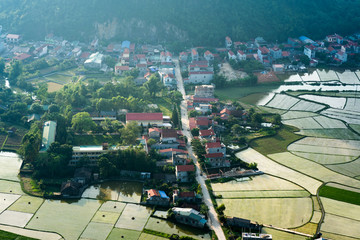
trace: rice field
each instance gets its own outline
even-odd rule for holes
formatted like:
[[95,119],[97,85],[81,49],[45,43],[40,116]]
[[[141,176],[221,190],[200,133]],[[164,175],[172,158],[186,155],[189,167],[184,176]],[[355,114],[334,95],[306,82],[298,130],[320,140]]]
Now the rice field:
[[[254,150],[254,149],[249,148],[236,154],[237,157],[248,163],[256,162],[258,165],[258,169],[267,173],[267,174],[271,174],[287,180],[296,184],[302,187],[308,191],[313,195],[316,195],[317,190],[321,185],[323,183],[311,177],[305,175],[288,167],[275,162],[267,157]],[[216,191],[215,189],[212,190]]]
[[153,230],[156,231],[166,233],[170,235],[173,234],[177,234],[180,236],[188,236],[197,239],[206,239],[210,240],[211,238],[210,234],[200,229],[193,229],[193,228],[182,225],[175,225],[174,223],[164,220],[151,217],[147,223],[145,227],[145,229]]
[[339,78],[340,81],[344,84],[360,84],[360,83],[359,79],[355,73],[355,72],[350,71],[346,71],[342,73],[337,72],[337,74]]
[[347,103],[347,99],[343,97],[336,97],[322,96],[318,95],[304,94],[305,95],[300,95],[299,98],[316,102],[328,105],[333,108],[342,109],[344,108],[346,103]]
[[355,220],[360,221],[360,206],[348,203],[335,200],[329,198],[321,197],[321,201],[324,207],[326,214],[331,214],[340,216],[348,218]]
[[215,195],[221,195],[223,199],[232,199],[253,198],[294,198],[309,197],[309,193],[307,191],[301,190],[286,191],[278,190],[270,190],[266,191],[262,190],[263,191],[224,191],[214,192]]
[[147,221],[150,216],[151,210],[143,206],[132,204],[127,204],[116,224],[115,227],[120,228],[122,228],[131,230],[142,231]]
[[312,218],[310,222],[315,223],[319,223],[319,222],[321,219],[322,213],[319,211],[314,211],[313,214]]
[[40,207],[44,201],[42,198],[39,198],[26,195],[23,195],[13,204],[10,206],[8,210],[12,210],[14,211],[28,213],[34,214]]
[[287,112],[281,115],[282,120],[289,120],[293,119],[304,118],[318,116],[318,114],[311,112],[292,111],[287,111]]
[[317,71],[313,71],[312,73],[305,73],[302,75],[301,76],[301,77],[304,83],[305,82],[320,82],[320,79],[318,73],[317,75]]
[[90,221],[93,216],[100,206],[100,203],[96,200],[81,199],[77,202],[65,204],[60,201],[55,201],[45,200],[43,204],[25,228],[41,230],[46,231],[53,231],[58,233],[62,235],[66,240],[78,239]]
[[91,221],[93,222],[102,223],[110,224],[115,225],[115,224],[119,218],[120,217],[120,213],[113,212],[97,211],[95,215],[94,216]]
[[332,81],[339,81],[339,79],[335,71],[331,70],[322,70],[318,69],[317,72],[319,76],[321,81],[323,82]]
[[65,75],[56,73],[53,74],[44,76],[46,77],[45,78],[51,81],[53,81],[59,84],[65,85],[66,84],[71,82],[72,80],[72,76]]
[[286,79],[283,81],[287,83],[288,82],[302,82],[302,79],[299,74],[294,74],[296,75],[291,75]]
[[311,117],[307,117],[309,118],[302,118],[286,120],[282,121],[284,123],[282,124],[290,125],[296,127],[300,129],[323,129],[323,127],[316,121]]
[[1,213],[5,210],[11,205],[19,198],[21,197],[21,195],[9,194],[4,193],[0,193],[0,213]]
[[[321,229],[326,232],[332,233],[345,236],[358,238],[360,235],[360,221],[358,221],[351,219],[345,218],[340,216],[336,216],[331,214],[326,214]],[[337,238],[335,239],[339,239],[341,238]]]
[[329,239],[344,240],[357,240],[360,238],[356,238],[340,235],[336,234],[323,231],[322,230],[323,236],[323,237]]
[[265,174],[263,175],[256,176],[246,181],[237,181],[235,180],[224,183],[212,183],[211,185],[214,192],[228,192],[249,191],[255,191],[259,192],[264,191],[275,191],[279,190],[284,191],[299,191],[304,190],[297,185],[283,179]]
[[304,236],[297,235],[290,233],[274,229],[270,228],[268,228],[264,227],[263,229],[262,227],[262,233],[272,234],[273,239],[284,240],[290,240],[288,239],[295,240],[304,240],[308,239]]
[[352,177],[360,176],[360,159],[357,159],[357,160],[346,163],[340,164],[326,165],[326,167],[336,172]]
[[21,188],[20,184],[17,182],[10,181],[4,180],[0,180],[0,193],[4,193],[19,194],[24,194],[24,193]]
[[317,112],[325,108],[325,105],[320,104],[304,100],[301,100],[298,102],[292,107],[288,110],[302,111]]
[[30,213],[16,212],[18,211],[5,210],[0,216],[0,224],[2,224],[14,226],[19,227],[25,227],[25,226],[32,217],[34,215]]
[[149,234],[145,233],[141,233],[141,234],[138,240],[168,240],[168,238],[165,238]]
[[16,154],[15,153],[1,152],[0,155],[0,164],[1,168],[0,175],[0,179],[8,180],[17,181],[19,182],[19,178],[17,176],[19,172],[20,167],[22,163],[22,161],[20,157]]
[[319,123],[323,128],[331,129],[332,128],[336,128],[340,129],[341,128],[347,128],[347,127],[342,121],[338,120],[323,116],[317,116],[312,118]]
[[270,158],[279,163],[283,165],[298,171],[309,176],[311,176],[324,182],[334,182],[358,188],[360,188],[360,181],[343,175],[330,170],[322,165],[316,163],[294,155],[288,152],[273,154],[269,155]]
[[84,231],[81,235],[80,239],[84,239],[101,240],[106,240],[108,236],[112,230],[113,229],[113,225],[104,223],[92,222],[90,222],[87,226]]
[[329,108],[331,109],[326,109],[326,110],[321,112],[321,114],[334,118],[342,120],[350,124],[360,124],[360,112],[357,112],[344,110]]
[[50,93],[55,92],[59,90],[63,87],[63,85],[53,82],[47,82],[48,88],[48,92]]
[[280,109],[288,110],[301,100],[297,99],[297,98],[282,94],[277,94],[265,105],[268,107],[270,107]]
[[302,129],[297,133],[305,136],[323,138],[329,138],[347,140],[360,140],[360,136],[352,131],[348,129]]
[[347,98],[347,101],[345,106],[344,109],[348,111],[359,112],[360,112],[360,98]]
[[305,198],[279,198],[257,199],[216,199],[218,205],[223,204],[226,206],[225,215],[230,216],[243,218],[258,222],[261,224],[270,224],[278,227],[291,228],[298,227],[310,221],[313,212],[312,201],[310,197]]
[[107,239],[108,240],[117,240],[121,239],[132,240],[138,240],[139,237],[141,233],[140,231],[137,231],[125,229],[114,228],[111,232]]
[[349,191],[356,192],[360,193],[360,189],[354,188],[348,186],[340,185],[342,184],[333,183],[329,183],[325,185],[331,187],[332,187],[345,190]]

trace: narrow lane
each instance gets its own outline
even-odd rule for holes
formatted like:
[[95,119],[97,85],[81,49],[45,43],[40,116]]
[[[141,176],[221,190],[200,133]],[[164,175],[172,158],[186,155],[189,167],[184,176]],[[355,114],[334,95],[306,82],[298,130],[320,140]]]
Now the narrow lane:
[[196,171],[196,180],[200,185],[202,190],[204,202],[209,209],[208,216],[209,224],[211,228],[215,233],[219,240],[226,240],[225,235],[221,227],[221,225],[218,219],[217,214],[211,200],[210,195],[205,183],[205,178],[201,174],[201,170],[200,165],[197,160],[194,154],[190,143],[191,143],[192,138],[191,134],[189,130],[189,121],[187,113],[186,98],[187,100],[183,80],[181,74],[179,62],[178,60],[174,60],[176,65],[175,74],[177,81],[178,91],[182,94],[184,99],[181,103],[181,115],[183,134],[187,137],[188,141],[187,149],[189,153],[189,155],[195,163]]

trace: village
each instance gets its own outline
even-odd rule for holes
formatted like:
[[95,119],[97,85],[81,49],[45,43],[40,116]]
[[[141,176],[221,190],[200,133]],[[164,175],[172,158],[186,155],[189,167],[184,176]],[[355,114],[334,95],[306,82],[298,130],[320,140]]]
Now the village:
[[[262,225],[246,219],[224,216],[224,205],[213,204],[216,197],[204,183],[210,180],[217,182],[228,181],[240,177],[250,177],[264,174],[255,163],[244,162],[234,154],[247,148],[250,140],[276,134],[282,124],[280,114],[266,114],[236,101],[219,100],[214,91],[221,84],[255,85],[259,83],[280,81],[277,76],[287,72],[306,72],[308,68],[319,66],[352,68],[359,65],[358,57],[360,52],[359,42],[360,34],[345,37],[335,34],[326,36],[324,40],[314,41],[307,37],[291,38],[285,43],[268,43],[260,36],[248,42],[232,41],[230,37],[225,37],[223,46],[218,48],[196,47],[178,53],[169,51],[161,44],[140,44],[126,40],[103,45],[97,37],[89,43],[70,42],[53,34],[47,35],[43,41],[29,41],[22,38],[21,34],[6,33],[0,26],[0,56],[5,62],[6,69],[11,69],[15,61],[25,65],[44,60],[52,65],[37,69],[22,78],[26,85],[4,77],[4,86],[9,85],[26,94],[32,89],[37,90],[38,78],[49,87],[57,85],[55,92],[69,85],[79,83],[89,87],[93,82],[86,80],[99,77],[101,81],[98,89],[106,88],[108,83],[116,85],[118,81],[130,81],[134,88],[147,88],[149,97],[146,102],[139,97],[132,106],[124,104],[117,108],[115,103],[98,102],[95,107],[77,105],[69,111],[71,123],[64,127],[64,123],[43,118],[54,111],[53,103],[34,94],[32,103],[27,105],[26,126],[41,124],[41,139],[38,154],[40,159],[56,155],[58,151],[64,151],[64,145],[57,142],[60,124],[62,130],[72,137],[71,141],[63,141],[68,145],[66,166],[73,170],[73,175],[62,179],[59,190],[45,191],[43,197],[54,199],[80,199],[89,186],[112,180],[140,181],[144,184],[138,204],[154,207],[167,213],[161,219],[183,224],[202,229],[211,227],[215,221],[241,232],[243,239],[272,239],[270,234],[252,234],[247,232],[260,232]],[[22,165],[21,174],[31,175],[36,167],[29,162]],[[131,166],[130,160],[146,157],[146,167]],[[169,104],[159,106],[156,94],[159,98],[172,96]],[[71,77],[57,73],[73,69]],[[40,106],[41,110],[33,111],[34,102]],[[209,210],[216,210],[217,216],[209,216]],[[117,160],[121,158],[125,159],[120,169]],[[11,109],[10,105],[0,105],[4,110]],[[122,140],[126,132],[128,139]],[[58,79],[50,77],[59,74]],[[91,138],[101,140],[87,141]],[[101,99],[106,100],[106,93]],[[64,82],[61,77],[69,79]]]

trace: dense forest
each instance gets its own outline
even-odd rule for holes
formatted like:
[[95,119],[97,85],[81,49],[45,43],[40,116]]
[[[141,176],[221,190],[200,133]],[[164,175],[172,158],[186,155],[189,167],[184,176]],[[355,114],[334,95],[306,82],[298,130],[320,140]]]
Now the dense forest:
[[104,40],[123,40],[155,42],[185,42],[191,45],[217,45],[222,44],[224,36],[228,35],[237,40],[246,40],[260,36],[270,41],[284,41],[288,36],[295,37],[302,35],[307,35],[312,38],[319,39],[330,33],[349,34],[359,30],[360,14],[360,1],[350,0],[265,0],[258,1],[248,0],[132,0],[7,0],[1,0],[0,5],[0,24],[10,32],[23,34],[26,39],[43,39],[46,34],[52,33],[70,40],[90,41],[95,35]]

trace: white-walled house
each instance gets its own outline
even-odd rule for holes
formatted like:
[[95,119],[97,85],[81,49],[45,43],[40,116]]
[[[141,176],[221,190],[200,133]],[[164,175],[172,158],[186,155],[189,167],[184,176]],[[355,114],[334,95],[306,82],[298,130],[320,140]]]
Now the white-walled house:
[[232,41],[230,37],[227,36],[225,39],[225,47],[228,49],[230,49],[232,45]]
[[214,60],[214,56],[208,49],[204,54],[204,58],[208,61],[213,61]]
[[270,53],[273,59],[278,59],[282,58],[282,51],[281,49],[277,47],[274,47],[270,49]]
[[309,46],[305,46],[304,49],[304,54],[310,59],[315,58],[315,46],[311,45],[307,45]]
[[347,60],[347,55],[346,53],[342,51],[338,51],[335,55],[335,58],[339,59],[342,63],[346,62]]
[[199,59],[199,55],[196,49],[195,48],[191,50],[191,53],[192,61],[198,61]]
[[189,73],[189,77],[188,79],[184,79],[185,84],[209,84],[213,78],[214,73],[212,72],[214,71],[195,71]]
[[232,59],[232,60],[236,60],[236,56],[231,50],[228,52],[228,56],[229,60]]
[[226,148],[222,143],[218,142],[208,142],[208,144],[207,142],[205,146],[206,152],[207,154],[216,153],[224,153],[222,154],[226,155]]
[[240,50],[238,50],[237,53],[237,57],[238,61],[245,61],[246,59],[246,54]]

